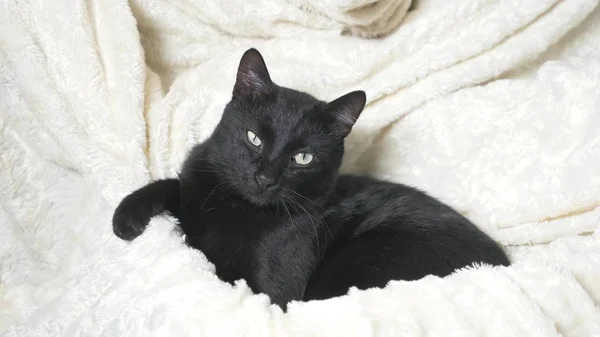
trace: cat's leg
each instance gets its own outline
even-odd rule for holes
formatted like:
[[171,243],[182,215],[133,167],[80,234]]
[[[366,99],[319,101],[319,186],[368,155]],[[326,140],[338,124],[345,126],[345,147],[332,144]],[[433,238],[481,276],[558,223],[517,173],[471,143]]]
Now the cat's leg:
[[[276,304],[286,311],[288,303],[292,301],[302,301],[306,286],[311,274],[318,264],[319,254],[314,235],[308,231],[300,232],[295,228],[285,226],[280,228],[262,240],[260,247],[255,253],[254,269],[251,276],[247,280],[250,287],[257,293],[265,293],[269,296],[271,303]],[[312,225],[297,220],[300,228]]]
[[180,200],[180,187],[179,180],[175,179],[166,179],[153,182],[135,191],[123,199],[116,209],[112,220],[114,233],[120,238],[126,240],[132,240],[141,234],[144,230],[151,218],[165,211],[169,212],[175,216],[178,216],[178,212]]

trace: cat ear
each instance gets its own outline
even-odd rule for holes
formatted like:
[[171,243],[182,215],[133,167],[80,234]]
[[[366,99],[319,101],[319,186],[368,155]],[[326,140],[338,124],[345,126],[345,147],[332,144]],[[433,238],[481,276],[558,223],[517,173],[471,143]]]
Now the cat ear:
[[252,48],[244,53],[242,57],[238,68],[237,77],[233,92],[233,96],[238,98],[253,99],[264,97],[271,93],[273,90],[273,84],[271,80],[265,63],[261,54],[256,49]]
[[331,115],[334,119],[334,124],[337,130],[338,130],[344,138],[349,134],[353,126],[362,112],[366,102],[366,95],[364,91],[353,91],[329,103],[325,108],[325,112]]

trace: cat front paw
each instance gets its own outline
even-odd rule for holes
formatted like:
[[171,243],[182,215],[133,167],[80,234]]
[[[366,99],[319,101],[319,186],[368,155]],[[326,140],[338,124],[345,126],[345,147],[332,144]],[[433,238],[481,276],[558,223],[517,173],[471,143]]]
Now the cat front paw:
[[116,236],[124,240],[130,241],[142,234],[148,224],[148,220],[144,217],[136,216],[124,211],[117,208],[113,217],[112,223],[113,225],[113,231]]

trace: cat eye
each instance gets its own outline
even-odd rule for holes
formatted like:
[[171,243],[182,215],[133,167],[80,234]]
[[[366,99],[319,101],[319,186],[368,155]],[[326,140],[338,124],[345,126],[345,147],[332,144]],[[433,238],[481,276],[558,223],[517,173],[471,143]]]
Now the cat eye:
[[304,152],[299,152],[301,153],[298,153],[292,157],[292,161],[300,165],[307,165],[313,161],[314,157],[312,154]]
[[255,146],[259,147],[262,145],[262,141],[261,140],[255,133],[251,131],[247,131],[247,138],[249,142]]

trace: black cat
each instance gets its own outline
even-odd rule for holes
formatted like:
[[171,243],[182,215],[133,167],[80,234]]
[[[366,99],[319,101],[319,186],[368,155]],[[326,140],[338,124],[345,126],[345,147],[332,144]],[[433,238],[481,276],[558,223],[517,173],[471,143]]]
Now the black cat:
[[498,245],[469,221],[449,207],[411,187],[358,176],[337,176],[344,152],[344,141],[365,105],[366,97],[363,91],[352,92],[327,104],[305,93],[275,85],[271,80],[262,57],[256,49],[250,49],[241,58],[232,99],[226,107],[220,122],[209,139],[191,150],[177,179],[158,180],[128,195],[116,209],[113,220],[114,233],[122,239],[131,240],[140,235],[152,217],[166,210],[178,218],[188,244],[202,251],[215,266],[219,277],[229,282],[244,278],[255,293],[267,293],[273,302],[285,309],[288,301],[322,299],[345,294],[352,285],[360,288],[383,287],[391,280],[415,280],[430,274],[444,276],[459,268],[478,263],[509,265],[509,259]]

